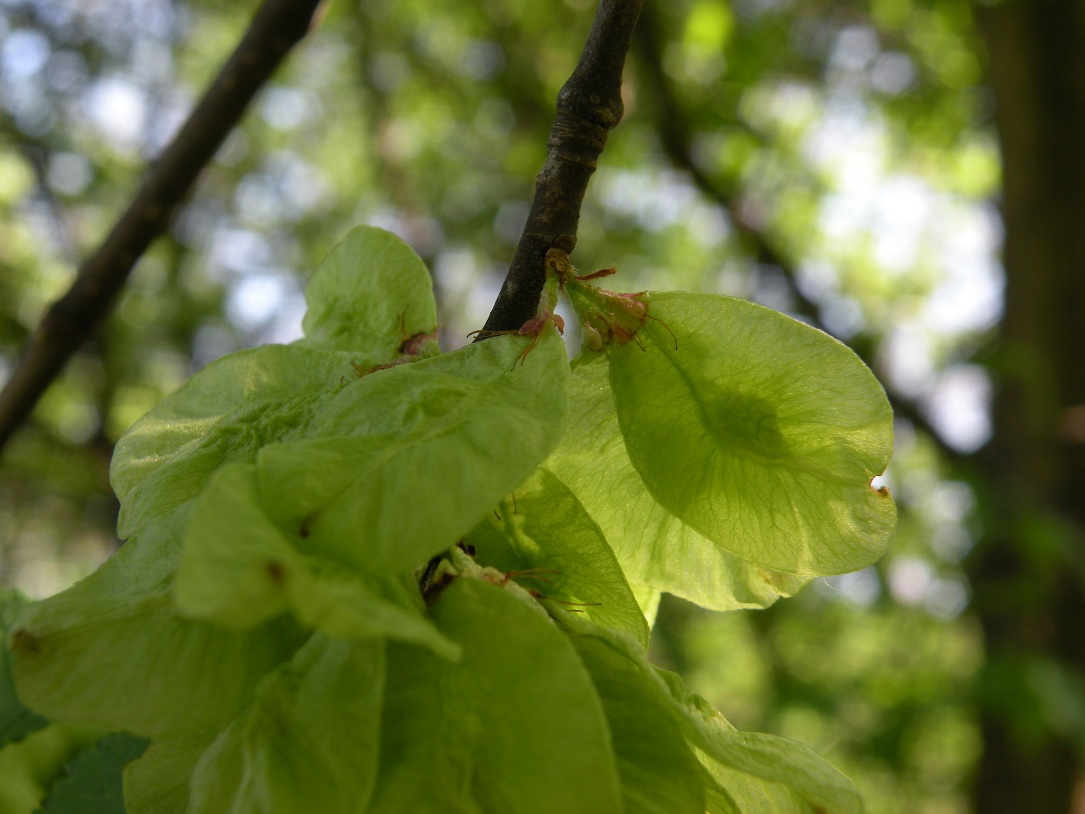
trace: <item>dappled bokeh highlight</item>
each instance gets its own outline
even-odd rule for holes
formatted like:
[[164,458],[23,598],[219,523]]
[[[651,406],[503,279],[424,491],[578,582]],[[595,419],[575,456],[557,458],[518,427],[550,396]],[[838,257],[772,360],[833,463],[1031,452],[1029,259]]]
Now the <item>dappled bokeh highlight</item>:
[[[654,646],[737,724],[809,742],[855,778],[876,812],[963,812],[980,736],[967,688],[983,660],[963,562],[978,534],[976,485],[946,457],[979,449],[991,435],[989,373],[971,360],[1001,316],[1000,224],[992,199],[1000,180],[990,92],[982,84],[983,58],[968,3],[876,0],[861,7],[716,0],[648,3],[625,75],[626,117],[612,134],[588,193],[573,261],[585,271],[617,265],[614,287],[629,290],[682,288],[749,298],[822,327],[850,344],[875,368],[897,410],[895,458],[884,478],[902,509],[899,529],[886,558],[859,573],[816,583],[766,612],[708,615],[665,601]],[[535,174],[543,161],[556,95],[575,63],[591,18],[592,3],[384,1],[334,4],[223,147],[169,233],[142,259],[107,325],[67,369],[9,448],[0,475],[0,580],[40,597],[86,574],[114,550],[117,506],[106,477],[114,443],[131,424],[196,370],[234,349],[299,337],[306,277],[348,229],[362,222],[386,227],[405,238],[433,270],[442,346],[457,347],[486,320],[526,218]],[[0,2],[0,371],[8,372],[47,304],[64,291],[80,259],[92,250],[249,21],[250,7],[208,1]]]

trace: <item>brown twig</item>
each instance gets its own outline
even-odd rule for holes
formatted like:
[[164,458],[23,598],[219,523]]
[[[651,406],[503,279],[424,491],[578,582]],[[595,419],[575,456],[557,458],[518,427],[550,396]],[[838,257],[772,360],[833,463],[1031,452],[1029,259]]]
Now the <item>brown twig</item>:
[[307,34],[320,0],[264,0],[241,41],[171,143],[162,152],[128,207],[95,253],[83,263],[70,289],[46,311],[0,396],[0,450],[29,415],[43,393],[106,316],[139,257],[166,228],[179,205],[254,97],[291,49]]
[[555,247],[569,254],[574,249],[583,197],[609,133],[622,118],[621,78],[625,60],[641,6],[641,0],[601,0],[587,41],[576,68],[557,96],[557,114],[550,132],[547,158],[537,178],[532,207],[504,284],[478,339],[517,329],[535,315],[545,280],[544,258],[548,250]]

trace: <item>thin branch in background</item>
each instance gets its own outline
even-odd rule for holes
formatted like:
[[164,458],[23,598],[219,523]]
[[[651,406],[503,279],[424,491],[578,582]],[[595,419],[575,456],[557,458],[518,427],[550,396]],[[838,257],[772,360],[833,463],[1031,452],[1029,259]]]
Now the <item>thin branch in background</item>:
[[[663,69],[660,27],[649,4],[642,26],[638,28],[636,42],[645,76],[643,81],[654,93],[655,129],[660,139],[664,152],[673,165],[687,173],[696,188],[723,211],[758,264],[774,267],[780,270],[796,305],[796,311],[822,330],[829,332],[821,322],[820,303],[806,295],[798,284],[798,275],[794,261],[775,245],[769,236],[743,216],[737,203],[740,193],[708,175],[696,163],[691,145],[692,141],[685,113],[680,106]],[[950,460],[960,460],[964,455],[945,441],[916,403],[887,386],[887,390],[896,414],[927,434]],[[868,366],[874,366],[872,342],[850,342],[852,348]]]
[[70,289],[46,311],[0,396],[0,451],[30,414],[39,399],[77,350],[87,341],[110,310],[137,260],[164,230],[203,169],[241,117],[251,101],[293,47],[308,33],[320,0],[265,0],[254,16],[247,32],[175,137],[153,165],[134,198],[95,253],[83,263]]
[[576,68],[557,96],[557,114],[550,132],[547,158],[536,180],[536,188],[531,210],[502,288],[479,338],[501,331],[516,330],[535,315],[545,280],[544,258],[549,249],[556,248],[570,254],[575,247],[581,208],[586,189],[610,130],[618,124],[624,111],[621,93],[623,67],[641,7],[641,0],[601,0],[587,41]]

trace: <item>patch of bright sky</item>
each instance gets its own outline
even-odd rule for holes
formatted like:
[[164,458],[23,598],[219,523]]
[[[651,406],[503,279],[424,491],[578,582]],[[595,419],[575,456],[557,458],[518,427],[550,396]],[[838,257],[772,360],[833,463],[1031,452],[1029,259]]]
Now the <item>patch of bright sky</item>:
[[[933,616],[948,620],[957,617],[967,607],[969,596],[966,583],[961,579],[939,575],[931,562],[918,556],[901,556],[893,559],[888,568],[887,587],[892,598],[902,604],[922,608]],[[860,607],[869,607],[880,597],[883,591],[882,582],[875,567],[869,567],[860,571],[815,581],[816,591],[832,599],[841,600]]]
[[44,68],[50,57],[51,49],[47,38],[38,32],[26,30],[17,30],[6,35],[0,48],[0,69],[7,81],[17,81],[26,79],[36,74]]
[[720,245],[727,235],[727,227],[718,207],[706,203],[683,174],[668,170],[648,169],[637,170],[600,168],[593,180],[600,199],[610,212],[628,217],[636,222],[638,226],[650,232],[659,232],[680,223],[687,225],[692,236],[705,246]]
[[970,514],[975,507],[975,499],[971,489],[965,482],[937,480],[926,493],[922,501],[923,513],[937,526],[931,545],[945,562],[956,562],[963,558],[972,548],[972,537],[965,524]]
[[956,206],[941,214],[945,216],[929,225],[941,248],[940,260],[947,272],[933,290],[920,317],[922,324],[930,330],[961,333],[986,329],[998,321],[1002,311],[1003,281],[1002,270],[997,258],[997,248],[1002,242],[1002,226],[1000,218],[992,205],[978,202],[968,206]]
[[[997,257],[1001,234],[989,204],[939,190],[922,177],[891,169],[886,125],[871,112],[855,102],[830,107],[804,145],[808,161],[831,180],[834,191],[824,198],[819,224],[828,246],[845,246],[870,241],[879,272],[901,280],[916,271],[917,264],[933,265],[936,276],[929,295],[913,313],[904,313],[887,334],[882,350],[888,375],[899,390],[922,399],[946,441],[965,452],[976,448],[988,439],[991,425],[985,417],[991,391],[978,367],[968,374],[941,370],[943,349],[964,335],[987,329],[1001,314],[1002,276]],[[834,262],[847,263],[846,248]]]
[[992,430],[990,408],[993,392],[990,380],[983,368],[977,365],[960,364],[949,367],[938,376],[927,397],[926,402],[932,424],[942,437],[962,451],[972,451],[978,448],[990,438]]
[[[265,342],[289,342],[301,337],[301,321],[305,308],[301,282],[287,270],[275,262],[275,252],[265,236],[259,232],[240,228],[224,227],[215,230],[209,246],[207,267],[209,276],[226,286],[226,314],[232,325],[247,333],[253,344]],[[237,349],[226,344],[217,333],[196,344],[208,355],[221,347],[227,352]]]
[[20,130],[30,135],[37,135],[46,131],[56,117],[43,91],[44,74],[51,54],[51,48],[47,39],[38,32],[21,30],[9,32],[3,31],[0,40],[0,101],[4,110],[12,116]]
[[91,181],[93,177],[93,170],[88,160],[83,156],[68,152],[59,152],[50,156],[46,173],[49,186],[58,193],[74,196],[82,192]]
[[829,577],[815,581],[816,589],[821,593],[835,599],[841,599],[862,607],[866,607],[872,604],[882,593],[882,586],[876,570],[872,567],[868,567],[857,572]]
[[482,259],[472,249],[462,246],[452,246],[440,252],[434,265],[433,272],[442,312],[439,316],[439,333],[442,349],[451,350],[466,344],[468,332],[483,325],[499,293],[503,274],[500,270],[494,269],[492,274],[488,274]]
[[255,330],[270,321],[281,307],[287,297],[296,287],[292,285],[290,279],[281,275],[258,273],[247,275],[232,286],[228,296],[226,306],[227,314],[233,323],[246,330]]
[[254,342],[290,342],[302,336],[301,323],[305,308],[302,282],[275,262],[273,249],[265,237],[258,232],[234,228],[216,229],[208,255],[208,274],[227,285],[226,312],[231,323],[251,336]]
[[267,89],[259,103],[260,116],[273,128],[283,131],[288,131],[296,128],[318,116],[320,106],[315,94],[307,90],[287,87],[273,87]]
[[128,149],[138,149],[144,137],[148,105],[146,93],[137,85],[118,76],[107,76],[95,81],[88,90],[84,104],[86,115],[104,136]]
[[268,156],[263,162],[260,170],[246,175],[239,184],[235,199],[240,217],[262,228],[277,224],[290,224],[313,210],[328,193],[329,187],[313,166],[294,153],[287,151],[276,151]]
[[262,234],[250,230],[225,228],[216,231],[211,240],[208,262],[210,272],[215,279],[224,280],[228,279],[230,273],[240,274],[255,273],[265,270],[272,265],[272,255],[271,248]]
[[956,618],[968,604],[968,593],[965,583],[957,579],[940,576],[930,562],[919,557],[902,556],[894,559],[888,570],[888,584],[890,592],[897,601],[906,605],[923,607],[934,616],[945,619]]

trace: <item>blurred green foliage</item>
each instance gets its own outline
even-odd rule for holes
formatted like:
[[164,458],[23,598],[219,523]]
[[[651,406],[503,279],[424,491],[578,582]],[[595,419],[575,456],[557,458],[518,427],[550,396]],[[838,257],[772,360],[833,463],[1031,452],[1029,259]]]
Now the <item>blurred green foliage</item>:
[[[927,422],[964,450],[986,440],[986,378],[962,360],[983,343],[999,315],[998,227],[988,198],[998,187],[998,160],[970,6],[963,0],[779,0],[649,2],[625,75],[626,118],[612,134],[588,193],[573,261],[587,271],[617,265],[620,289],[694,289],[743,296],[818,322],[864,353],[904,413],[926,421],[898,421],[897,453],[887,477],[901,508],[900,530],[887,558],[863,573],[815,584],[766,612],[710,615],[665,602],[656,635],[656,652],[738,725],[796,737],[821,751],[855,779],[877,813],[967,811],[966,784],[980,746],[970,682],[983,660],[960,564],[976,533],[971,485],[951,480]],[[305,276],[350,227],[364,221],[393,229],[408,240],[433,269],[444,345],[454,347],[485,320],[520,233],[543,158],[556,95],[577,60],[595,6],[591,2],[340,0],[288,61],[204,174],[185,211],[143,259],[99,337],[74,360],[9,447],[0,470],[0,582],[43,596],[87,573],[115,548],[116,503],[106,481],[113,443],[132,422],[199,367],[233,349],[298,336]],[[75,267],[103,235],[151,161],[240,36],[255,4],[154,0],[3,0],[0,13],[0,368],[9,371],[46,305],[66,288]],[[53,764],[66,754],[55,732],[47,730],[0,754],[0,766]],[[26,792],[2,811],[28,810]],[[1056,685],[1060,674],[1033,666]]]

